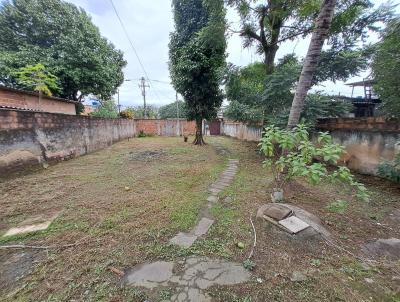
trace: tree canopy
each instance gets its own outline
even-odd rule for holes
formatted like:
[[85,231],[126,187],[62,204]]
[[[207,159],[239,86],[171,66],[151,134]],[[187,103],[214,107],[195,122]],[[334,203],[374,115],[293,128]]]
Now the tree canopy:
[[17,83],[25,88],[25,89],[32,90],[42,93],[48,96],[52,96],[53,92],[57,92],[59,88],[57,82],[58,81],[57,77],[52,74],[48,72],[42,64],[38,64],[34,65],[28,65],[19,69],[14,72],[13,76],[15,76]]
[[0,7],[0,83],[7,86],[20,87],[13,73],[18,68],[40,63],[45,66],[48,71],[57,76],[61,88],[56,93],[58,96],[80,101],[85,95],[94,94],[103,99],[109,99],[123,82],[123,68],[126,64],[122,52],[116,49],[108,40],[101,36],[99,31],[84,10],[78,8],[72,4],[59,0],[13,0],[3,2]]
[[159,108],[159,117],[162,119],[173,118],[177,118],[179,115],[179,118],[187,118],[187,110],[185,102],[181,101],[176,101],[174,102],[166,105]]
[[[272,73],[274,69],[274,63],[276,54],[279,48],[282,43],[300,38],[304,38],[312,33],[315,25],[314,22],[321,8],[322,0],[270,0],[266,1],[252,0],[227,0],[227,3],[236,9],[241,19],[239,33],[243,38],[243,43],[245,47],[255,45],[258,53],[264,55],[264,62],[267,73]],[[390,4],[382,5],[375,10],[372,1],[366,0],[338,0],[329,34],[330,55],[326,59],[339,52],[344,50],[349,51],[355,48],[357,40],[364,40],[368,35],[368,30],[376,30],[380,22],[384,22],[391,18],[392,14]]]
[[[295,56],[290,54],[284,57],[278,61],[272,74],[266,74],[263,63],[257,62],[241,68],[231,65],[228,68],[225,86],[227,98],[230,102],[224,113],[229,118],[234,120],[259,123],[265,121],[278,125],[284,126],[287,121],[289,110],[293,99],[295,86],[301,70],[301,63]],[[318,93],[308,96],[306,104],[305,111],[302,117],[312,124],[317,117],[335,117],[343,115],[351,110],[351,106]],[[351,66],[345,66],[347,60],[343,60],[334,65],[333,71],[321,65],[317,70],[314,80],[315,84],[322,80],[325,80],[333,74],[339,73],[346,78],[357,72],[357,67],[354,71]]]
[[220,86],[223,74],[222,69],[225,65],[225,51],[226,47],[225,30],[225,12],[223,0],[173,0],[172,3],[174,15],[175,27],[175,31],[171,34],[170,45],[170,70],[173,86],[183,97],[187,106],[187,118],[190,120],[195,120],[197,127],[195,144],[203,144],[202,131],[201,127],[203,119],[215,118],[218,109],[221,105],[223,100],[223,94]]
[[382,37],[382,41],[377,45],[377,51],[372,66],[375,79],[377,83],[374,87],[375,91],[383,101],[382,108],[385,113],[390,116],[400,117],[400,33],[400,17],[388,24],[388,25]]

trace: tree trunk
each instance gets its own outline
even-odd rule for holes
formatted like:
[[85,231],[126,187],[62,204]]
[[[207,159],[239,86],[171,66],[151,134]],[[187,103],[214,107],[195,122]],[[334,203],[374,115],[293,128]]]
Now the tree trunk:
[[277,51],[279,47],[276,45],[272,46],[270,46],[265,49],[264,54],[265,57],[264,62],[266,69],[266,74],[269,75],[273,73],[274,71],[274,62]]
[[206,144],[204,140],[203,141],[202,126],[202,119],[197,119],[196,122],[196,132],[195,139],[193,143],[195,145],[204,145]]
[[320,56],[324,42],[328,35],[332,21],[336,2],[336,0],[324,0],[319,14],[317,19],[315,28],[312,35],[311,40],[306,57],[304,61],[302,71],[298,82],[296,91],[291,108],[287,127],[290,129],[296,126],[300,120],[300,115],[303,109],[306,97],[307,94],[312,85],[312,80],[319,61]]

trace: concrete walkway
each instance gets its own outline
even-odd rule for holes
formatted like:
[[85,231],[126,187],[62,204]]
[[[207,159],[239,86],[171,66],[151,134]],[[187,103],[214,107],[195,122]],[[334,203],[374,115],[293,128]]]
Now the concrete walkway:
[[[174,293],[172,297],[169,301],[176,302],[206,302],[211,301],[211,297],[207,295],[205,290],[214,285],[232,285],[250,281],[251,275],[241,264],[220,260],[215,260],[203,257],[191,257],[183,261],[175,262],[170,262],[160,261],[138,265],[125,274],[124,283],[127,285],[151,289],[174,288]],[[170,243],[185,248],[191,247],[197,239],[207,234],[214,221],[209,209],[219,201],[218,194],[231,185],[237,171],[238,160],[233,159],[229,159],[227,167],[218,180],[211,185],[208,190],[211,194],[207,199],[208,203],[206,208],[201,211],[201,218],[196,226],[188,233],[181,232],[171,239]],[[184,268],[179,271],[179,267]]]
[[208,190],[211,195],[207,198],[208,204],[207,208],[202,211],[202,217],[199,222],[190,232],[186,233],[181,232],[171,239],[170,243],[177,245],[181,247],[187,248],[191,247],[198,238],[206,234],[214,222],[208,208],[211,208],[214,203],[219,201],[218,194],[228,187],[232,182],[237,171],[238,160],[230,159],[229,160],[227,168],[218,180],[211,185]]

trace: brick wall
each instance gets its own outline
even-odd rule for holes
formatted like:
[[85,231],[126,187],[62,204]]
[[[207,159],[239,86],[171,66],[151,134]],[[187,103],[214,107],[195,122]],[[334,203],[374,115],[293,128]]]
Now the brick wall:
[[[194,121],[179,120],[179,124],[176,119],[169,119],[165,120],[159,119],[135,119],[135,135],[139,134],[141,131],[147,134],[162,136],[171,136],[182,135],[195,135],[196,125]],[[178,123],[179,125],[179,132],[178,129]]]
[[[77,157],[106,147],[118,141],[136,136],[142,131],[148,134],[167,136],[177,136],[177,120],[150,120],[105,119],[83,116],[11,110],[0,110],[0,176],[5,175],[18,170],[22,170],[30,166],[36,166],[46,162],[52,162]],[[195,133],[195,122],[179,121],[181,134],[189,135]]]
[[34,93],[19,91],[12,89],[0,87],[0,106],[14,107],[19,108],[54,113],[59,113],[72,115],[76,115],[75,105],[74,103],[61,100],[54,98],[49,98],[43,95],[39,103],[39,96]]
[[335,130],[355,130],[370,131],[374,132],[378,131],[387,132],[400,133],[400,121],[395,119],[388,119],[380,117],[376,118],[334,118],[320,119],[318,122],[317,128],[321,130],[326,130],[330,131]]

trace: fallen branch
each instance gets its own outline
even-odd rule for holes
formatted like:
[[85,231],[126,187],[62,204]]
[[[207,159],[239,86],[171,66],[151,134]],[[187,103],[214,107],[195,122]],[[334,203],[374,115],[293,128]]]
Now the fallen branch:
[[250,215],[250,221],[253,229],[254,235],[254,239],[253,246],[250,253],[248,257],[248,259],[251,259],[254,253],[255,248],[257,243],[257,236],[255,227],[251,217]]
[[86,238],[83,239],[77,242],[70,244],[58,246],[57,245],[49,246],[42,246],[22,245],[0,245],[0,249],[38,249],[42,250],[53,249],[60,249],[67,248],[79,245],[84,243],[88,243],[90,241],[85,241]]

